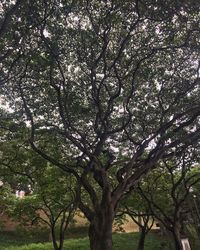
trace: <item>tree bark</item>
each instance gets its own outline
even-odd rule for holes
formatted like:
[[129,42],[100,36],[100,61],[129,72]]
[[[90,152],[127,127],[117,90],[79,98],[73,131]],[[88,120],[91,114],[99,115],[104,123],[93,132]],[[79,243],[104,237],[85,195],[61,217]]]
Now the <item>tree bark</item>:
[[94,216],[90,222],[89,230],[88,234],[89,234],[90,245],[90,249],[93,250],[112,250],[112,226],[114,218],[114,213],[113,206],[111,203],[107,202],[103,202],[97,211],[95,211],[95,215]]
[[140,234],[140,236],[138,244],[137,250],[144,250],[144,246],[146,234],[146,231],[143,229],[141,229]]
[[53,245],[53,249],[56,250],[62,250],[63,248],[63,244],[64,236],[63,239],[60,239],[59,246],[56,240],[56,236],[55,227],[52,227],[51,230],[51,236]]
[[59,242],[59,246],[58,250],[62,250],[63,249],[64,241],[64,234],[62,238],[61,237]]
[[58,250],[58,246],[56,240],[56,235],[54,226],[52,226],[51,229],[51,234],[52,242],[54,250]]
[[179,225],[175,225],[174,227],[173,236],[174,240],[175,250],[183,250],[182,244],[181,242],[180,229]]
[[92,223],[90,224],[89,231],[90,249],[93,250],[112,250],[112,223],[109,222],[105,224],[107,225],[98,226],[95,222],[96,226]]

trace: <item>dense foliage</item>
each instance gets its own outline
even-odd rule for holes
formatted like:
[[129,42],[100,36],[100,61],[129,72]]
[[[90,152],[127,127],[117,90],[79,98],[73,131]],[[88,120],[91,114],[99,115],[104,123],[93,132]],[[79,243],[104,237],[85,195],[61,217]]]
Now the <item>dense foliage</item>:
[[[173,156],[178,157],[186,153],[190,158],[192,149],[198,150],[200,133],[199,123],[200,107],[199,76],[199,1],[156,1],[146,0],[124,1],[70,1],[54,0],[30,1],[18,0],[16,1],[1,1],[0,14],[0,44],[1,52],[0,63],[1,101],[13,115],[13,121],[16,128],[23,124],[26,128],[25,140],[29,147],[49,162],[76,177],[84,192],[80,192],[79,207],[91,223],[89,233],[91,249],[100,250],[112,249],[112,225],[118,205],[122,197],[137,185],[138,181],[162,159],[168,159]],[[85,192],[89,198],[85,202]]]

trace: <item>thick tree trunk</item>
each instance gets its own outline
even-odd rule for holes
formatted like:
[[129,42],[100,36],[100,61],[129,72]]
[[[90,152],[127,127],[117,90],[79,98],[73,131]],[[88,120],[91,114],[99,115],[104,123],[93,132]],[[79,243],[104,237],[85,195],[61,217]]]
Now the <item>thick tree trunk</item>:
[[140,235],[140,236],[138,244],[137,250],[144,250],[144,246],[146,234],[145,230],[142,230],[141,228]]
[[112,223],[109,222],[104,225],[97,225],[99,224],[98,222],[94,224],[92,222],[89,228],[90,250],[112,250]]
[[97,211],[95,211],[95,214],[93,218],[90,222],[89,233],[90,245],[90,249],[93,250],[112,250],[112,226],[114,218],[114,213],[113,206],[111,203],[107,202],[103,202]]

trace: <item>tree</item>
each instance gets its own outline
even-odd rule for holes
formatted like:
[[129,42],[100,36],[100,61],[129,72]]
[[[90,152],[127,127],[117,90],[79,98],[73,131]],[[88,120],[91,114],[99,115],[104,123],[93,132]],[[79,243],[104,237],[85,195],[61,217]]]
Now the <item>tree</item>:
[[[1,216],[6,213],[7,210],[10,205],[12,205],[14,200],[15,200],[15,197],[10,186],[6,183],[3,183],[1,180],[0,191],[0,195],[1,199],[0,200],[0,216]],[[2,225],[0,225],[0,226],[4,226]]]
[[76,190],[72,190],[74,185],[72,177],[63,176],[63,173],[58,169],[49,166],[40,171],[34,178],[37,181],[31,185],[31,194],[30,194],[22,199],[18,199],[10,214],[10,216],[26,224],[30,225],[39,224],[45,225],[49,228],[54,250],[62,250],[64,241],[65,235],[66,230],[72,221],[77,207],[77,197]]
[[[4,134],[4,138],[1,142],[0,149],[1,154],[0,171],[0,175],[4,183],[2,190],[4,190],[2,204],[2,209],[12,218],[28,226],[36,224],[41,224],[49,227],[54,250],[62,250],[66,230],[73,218],[78,205],[79,190],[77,189],[80,185],[76,185],[76,181],[72,175],[63,175],[63,171],[55,167],[48,163],[31,149],[28,146],[26,142],[22,144],[23,140],[18,136],[22,133],[19,131],[12,136],[12,132],[9,128],[13,126],[9,123],[2,128],[8,132]],[[23,199],[18,199],[14,198],[13,193],[17,190],[21,190],[25,191],[26,195]],[[26,133],[25,128],[21,125],[21,129],[25,135]],[[58,152],[54,151],[54,157],[59,156]],[[6,195],[5,190],[10,190]],[[8,185],[10,189],[6,188]],[[45,142],[43,138],[43,143]]]
[[176,250],[183,250],[181,239],[184,235],[185,238],[184,225],[187,217],[188,211],[188,206],[186,206],[187,200],[190,194],[191,187],[197,184],[200,180],[200,174],[199,169],[190,169],[190,164],[185,157],[184,159],[174,162],[164,161],[161,167],[151,172],[147,177],[143,185],[139,184],[138,192],[145,202],[147,202],[154,217],[163,224],[163,225],[171,234],[174,241],[174,245]]
[[[85,203],[81,193],[79,207],[90,222],[89,233],[91,250],[112,250],[112,224],[120,201],[129,190],[134,188],[143,176],[152,169],[161,158],[167,159],[173,155],[180,156],[185,148],[193,146],[199,142],[200,131],[198,118],[200,113],[198,47],[199,23],[198,3],[192,0],[188,2],[164,1],[153,2],[149,0],[141,1],[137,0],[124,2],[116,1],[81,1],[44,0],[31,2],[18,0],[17,12],[12,12],[6,31],[1,36],[0,44],[3,57],[1,68],[2,95],[16,115],[18,123],[25,122],[29,131],[28,141],[34,151],[57,167],[74,175],[84,191],[87,192],[90,202]],[[2,5],[1,17],[4,21],[13,6],[10,1],[6,6]],[[45,136],[47,147],[41,146],[41,132]],[[62,156],[58,159],[53,155],[53,150],[59,150]]]
[[126,197],[120,204],[119,210],[117,214],[119,216],[127,215],[132,219],[133,223],[137,224],[139,228],[140,234],[137,250],[144,250],[144,248],[145,240],[146,236],[151,229],[155,222],[154,218],[154,214],[152,212],[150,204],[147,202],[135,191]]
[[190,193],[190,197],[188,199],[189,206],[191,211],[191,215],[193,219],[193,222],[195,225],[198,233],[200,234],[200,202],[199,191],[198,191],[200,186],[200,182],[199,181],[196,185],[191,188]]
[[[185,203],[185,210],[186,208],[188,212],[185,219],[186,219],[187,222],[186,227],[186,232],[190,241],[191,247],[193,249],[198,249],[200,246],[200,242],[199,238],[200,232],[200,217],[199,194],[200,182],[198,182],[190,188],[189,192],[190,192]],[[199,165],[195,166],[195,167],[192,172],[194,173],[199,171]]]

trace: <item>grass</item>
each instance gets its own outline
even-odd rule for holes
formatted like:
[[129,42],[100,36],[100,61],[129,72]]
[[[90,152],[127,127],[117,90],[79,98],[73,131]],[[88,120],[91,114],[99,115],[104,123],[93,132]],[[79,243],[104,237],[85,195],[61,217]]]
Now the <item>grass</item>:
[[[33,241],[32,242],[36,241],[36,239],[26,239],[26,241],[22,236],[20,241],[18,238],[17,240],[16,235],[4,235],[4,237],[2,233],[0,235],[0,249],[3,250],[53,250],[51,242],[35,243],[31,243],[31,240]],[[113,236],[113,250],[132,250],[136,249],[139,234],[137,233],[114,233]],[[87,237],[80,238],[76,238],[76,231],[74,239],[69,239],[65,240],[64,249],[65,250],[89,250],[89,242]],[[161,244],[167,244],[167,243],[160,239],[161,238],[157,235],[152,233],[150,233],[146,240],[145,249],[146,250],[170,250],[170,248],[165,247]]]
[[7,247],[14,246],[21,246],[27,244],[43,242],[48,241],[48,234],[45,233],[47,232],[39,231],[32,232],[24,231],[16,231],[12,232],[0,232],[0,249],[3,249]]
[[[45,243],[49,241],[49,233],[48,229],[44,228],[45,229],[35,229],[25,230],[21,228],[17,229],[19,230],[14,231],[2,232],[0,230],[0,250],[7,248],[11,246],[16,246],[14,247],[25,245],[29,245],[32,243]],[[66,235],[69,240],[70,239],[83,238],[87,236],[88,227],[84,226],[79,226],[81,227],[72,227],[68,229],[67,228]]]

